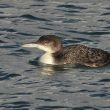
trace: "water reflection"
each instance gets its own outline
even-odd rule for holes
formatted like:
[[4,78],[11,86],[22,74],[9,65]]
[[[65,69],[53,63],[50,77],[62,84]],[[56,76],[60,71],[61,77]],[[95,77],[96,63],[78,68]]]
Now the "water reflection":
[[[52,75],[60,73],[65,72],[73,67],[73,66],[69,65],[68,66],[66,65],[57,65],[59,66],[55,65],[53,66],[51,65],[46,65],[42,66],[41,70],[41,74],[46,75]],[[74,66],[74,67],[75,67],[76,66]]]
[[36,59],[29,61],[29,65],[30,64],[38,68],[40,68],[40,70],[41,74],[46,75],[52,75],[58,72],[59,71],[66,71],[64,70],[69,69],[63,65],[58,66],[56,65],[51,65],[43,64],[38,62],[38,58],[34,58]]
[[43,64],[38,61],[39,58],[35,58],[35,59],[29,61],[29,64],[35,66],[37,68],[39,68],[40,73],[43,75],[52,75],[64,72],[66,73],[69,69],[70,72],[70,70],[76,68],[74,69],[79,68],[87,68],[85,69],[89,68],[81,65],[76,64],[78,65],[75,64],[71,65],[72,64],[64,65],[53,65]]

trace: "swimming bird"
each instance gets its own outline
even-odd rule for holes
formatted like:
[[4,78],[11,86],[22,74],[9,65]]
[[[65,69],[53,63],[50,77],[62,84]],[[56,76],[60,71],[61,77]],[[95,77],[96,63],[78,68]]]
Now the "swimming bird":
[[54,35],[44,35],[40,37],[37,41],[27,44],[21,45],[24,47],[34,47],[42,50],[46,52],[39,58],[40,63],[41,62],[47,64],[55,65],[72,64],[78,64],[87,66],[92,67],[101,67],[110,63],[110,53],[108,53],[108,52],[97,48],[93,48],[83,45],[78,44],[74,45],[63,46],[58,36]]

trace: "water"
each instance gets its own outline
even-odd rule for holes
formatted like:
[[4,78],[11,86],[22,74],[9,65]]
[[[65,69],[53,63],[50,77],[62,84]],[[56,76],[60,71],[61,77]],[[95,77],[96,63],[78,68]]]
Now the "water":
[[38,39],[41,35],[54,34],[60,36],[64,45],[73,44],[79,44],[77,43],[88,45],[88,46],[100,48],[105,50],[110,51],[110,4],[108,0],[102,1],[95,0],[94,3],[92,0],[86,1],[74,0],[0,0],[0,110],[110,110],[110,66],[94,69],[86,67],[78,67],[72,66],[58,67],[46,66],[38,64],[35,59],[39,56],[42,52],[36,49],[30,49],[22,48],[21,45]]

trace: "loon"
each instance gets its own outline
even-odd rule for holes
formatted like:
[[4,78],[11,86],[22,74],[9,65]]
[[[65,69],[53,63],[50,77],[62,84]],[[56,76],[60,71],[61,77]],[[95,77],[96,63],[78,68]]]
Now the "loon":
[[27,44],[22,45],[22,47],[34,47],[42,50],[45,51],[45,54],[40,57],[39,60],[42,63],[54,65],[72,64],[78,64],[90,67],[101,67],[106,65],[110,63],[110,53],[109,53],[106,51],[96,48],[86,47],[88,46],[78,44],[74,45],[65,46],[65,48],[62,44],[58,36],[54,35],[44,35],[40,37],[37,41]]

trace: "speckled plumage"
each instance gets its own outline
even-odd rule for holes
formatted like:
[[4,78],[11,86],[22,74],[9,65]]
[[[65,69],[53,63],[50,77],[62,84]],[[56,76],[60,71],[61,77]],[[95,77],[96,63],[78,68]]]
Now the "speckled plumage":
[[71,64],[79,64],[92,67],[98,67],[103,66],[110,63],[110,53],[107,52],[100,49],[95,48],[91,48],[83,45],[72,45],[64,47],[61,53],[63,53],[61,54],[63,55],[59,54],[60,56],[58,57],[57,55],[56,58],[57,63],[60,62],[58,63]]

